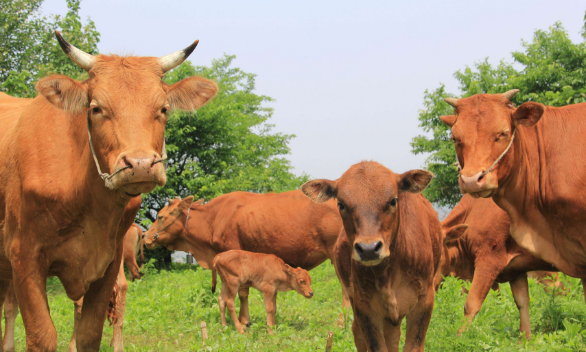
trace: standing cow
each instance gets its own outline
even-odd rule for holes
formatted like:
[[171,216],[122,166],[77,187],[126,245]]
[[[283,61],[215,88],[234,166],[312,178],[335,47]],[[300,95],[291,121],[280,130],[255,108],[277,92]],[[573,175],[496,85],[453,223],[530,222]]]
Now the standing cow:
[[352,329],[358,352],[373,352],[398,351],[403,317],[407,319],[406,351],[423,351],[426,333],[430,322],[434,301],[434,276],[440,264],[442,235],[437,215],[432,206],[419,192],[426,188],[434,175],[424,170],[412,170],[400,175],[375,162],[362,162],[351,167],[337,181],[323,180],[312,180],[303,185],[302,190],[309,198],[319,203],[336,198],[343,225],[336,247],[335,267],[343,285],[348,290],[354,314]]
[[538,270],[549,271],[544,275],[540,271],[539,275],[543,278],[547,275],[554,275],[557,269],[549,263],[537,258],[527,251],[519,246],[510,235],[510,221],[508,215],[490,199],[475,199],[468,195],[464,195],[459,203],[442,222],[442,230],[445,235],[441,265],[436,277],[436,287],[441,281],[443,276],[453,275],[472,282],[466,301],[464,309],[466,318],[471,322],[480,309],[491,287],[496,283],[509,282],[514,299],[520,313],[520,330],[529,339],[531,332],[529,316],[529,294],[527,278],[527,272]]
[[[334,201],[317,204],[306,198],[300,190],[281,193],[258,194],[245,192],[234,192],[217,197],[204,205],[200,204],[204,201],[193,202],[193,197],[189,196],[182,200],[172,198],[168,205],[159,212],[157,219],[145,234],[145,243],[148,249],[161,244],[171,250],[180,250],[192,253],[199,264],[206,269],[211,269],[213,258],[219,253],[231,250],[241,250],[275,255],[291,266],[310,270],[328,259],[334,262],[334,246],[342,224]],[[238,292],[242,307],[248,305],[248,288],[243,288]],[[240,322],[245,325],[249,322],[248,309],[241,309]],[[349,306],[347,295],[343,290],[344,306]]]
[[19,99],[0,94],[0,232],[3,247],[0,253],[0,298],[2,302],[12,279],[26,330],[27,351],[55,351],[57,347],[57,334],[51,319],[47,302],[46,283],[47,276],[58,276],[69,298],[76,301],[84,296],[84,304],[77,332],[77,350],[82,351],[97,351],[100,345],[106,312],[122,259],[122,241],[140,206],[140,195],[165,184],[164,153],[164,129],[170,109],[192,110],[204,104],[216,94],[217,86],[211,81],[195,76],[169,86],[162,81],[163,74],[181,63],[195,48],[197,41],[184,50],[160,58],[148,57],[92,56],[69,44],[56,32],[61,48],[75,63],[88,72],[89,78],[81,83],[63,75],[54,75],[41,79],[36,86],[40,94],[35,99]]
[[459,183],[461,192],[477,197],[491,198],[509,215],[511,222],[511,234],[519,245],[538,257],[552,264],[561,271],[571,276],[581,278],[584,286],[586,275],[586,195],[583,190],[586,177],[586,145],[583,141],[586,134],[586,103],[560,107],[549,107],[536,102],[527,102],[516,108],[510,101],[519,90],[514,89],[502,94],[480,94],[461,99],[447,98],[447,102],[455,108],[455,115],[441,116],[442,121],[450,127],[460,167]]

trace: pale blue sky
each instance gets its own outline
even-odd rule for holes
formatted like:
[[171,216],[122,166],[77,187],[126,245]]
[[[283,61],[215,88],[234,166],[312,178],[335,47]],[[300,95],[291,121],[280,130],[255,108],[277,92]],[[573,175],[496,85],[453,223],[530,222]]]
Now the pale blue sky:
[[[521,40],[531,41],[535,29],[546,29],[557,21],[561,21],[575,42],[579,42],[586,4],[582,1],[293,1],[161,1],[83,0],[81,10],[82,18],[91,17],[101,34],[100,52],[109,53],[160,56],[184,48],[196,39],[201,41],[191,58],[196,65],[206,65],[225,53],[237,55],[236,65],[246,71],[257,74],[257,93],[275,97],[273,123],[278,131],[298,135],[291,143],[292,153],[289,157],[298,173],[306,172],[315,178],[337,178],[351,165],[363,159],[377,160],[398,173],[423,166],[424,157],[411,155],[409,141],[422,131],[418,128],[418,111],[422,106],[424,91],[445,83],[449,91],[456,93],[458,87],[452,73],[486,57],[494,64],[502,59],[513,61],[510,52],[521,49]],[[44,0],[43,13],[66,14],[65,0]]]

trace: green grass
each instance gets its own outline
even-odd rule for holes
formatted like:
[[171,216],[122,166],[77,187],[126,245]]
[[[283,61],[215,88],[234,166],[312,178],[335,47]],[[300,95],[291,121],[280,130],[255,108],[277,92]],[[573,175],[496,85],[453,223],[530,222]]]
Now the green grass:
[[[274,335],[268,335],[265,327],[266,319],[262,297],[257,290],[251,289],[250,306],[252,325],[244,336],[237,333],[228,317],[229,327],[221,327],[216,295],[211,294],[211,271],[201,269],[193,270],[150,271],[142,280],[130,283],[125,317],[124,340],[126,351],[324,351],[328,330],[334,331],[333,351],[355,351],[351,329],[352,312],[347,312],[346,327],[337,327],[338,316],[341,311],[341,290],[332,266],[328,261],[310,272],[315,296],[309,300],[294,292],[280,293],[278,298],[277,323]],[[567,296],[556,296],[545,292],[541,286],[530,280],[532,340],[519,342],[519,316],[508,285],[501,285],[501,294],[491,291],[475,321],[464,334],[456,336],[462,322],[465,297],[461,292],[462,282],[454,278],[447,278],[437,295],[433,316],[426,340],[427,351],[586,351],[586,307],[580,280],[563,276],[564,283],[569,290]],[[73,327],[73,305],[55,279],[50,280],[49,301],[52,315],[59,337],[59,350],[66,350]],[[16,335],[17,351],[24,351],[25,343],[24,330],[20,316],[17,320]],[[106,324],[101,351],[111,351],[109,343],[113,329]],[[209,338],[203,348],[199,322],[207,322]]]

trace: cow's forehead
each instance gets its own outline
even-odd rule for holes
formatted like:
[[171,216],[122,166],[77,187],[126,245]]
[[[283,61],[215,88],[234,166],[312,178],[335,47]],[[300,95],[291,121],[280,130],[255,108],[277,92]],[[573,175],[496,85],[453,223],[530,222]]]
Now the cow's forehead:
[[370,162],[362,162],[353,166],[343,174],[343,175],[338,181],[338,197],[342,199],[360,204],[387,203],[390,197],[398,194],[397,175],[387,168],[378,163],[369,161]]
[[486,126],[498,125],[505,121],[510,121],[511,117],[511,112],[513,108],[509,101],[504,98],[500,95],[483,94],[479,94],[468,98],[463,98],[458,100],[458,106],[456,111],[458,116],[454,127],[475,124],[473,125]]

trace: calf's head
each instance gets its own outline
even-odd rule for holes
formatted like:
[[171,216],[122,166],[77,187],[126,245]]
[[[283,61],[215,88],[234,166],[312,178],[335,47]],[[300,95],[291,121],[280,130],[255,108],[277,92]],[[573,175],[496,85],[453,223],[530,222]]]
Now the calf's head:
[[286,264],[285,265],[285,273],[287,274],[288,280],[289,285],[297,292],[307,298],[311,298],[313,296],[313,292],[311,286],[311,278],[308,272],[301,268],[293,268]]
[[433,173],[423,170],[414,170],[401,174],[396,174],[379,163],[366,161],[352,166],[336,181],[321,179],[309,181],[300,188],[306,195],[317,203],[322,203],[332,198],[336,198],[346,234],[353,247],[352,258],[361,264],[369,266],[377,265],[391,254],[389,248],[399,227],[399,220],[400,194],[404,192],[418,193],[425,189],[433,177]]
[[[513,146],[506,152],[507,148],[512,143],[513,133],[516,128],[520,126],[530,127],[536,125],[546,108],[541,104],[533,102],[526,103],[517,108],[510,101],[519,90],[515,89],[502,94],[480,94],[460,99],[448,98],[444,99],[455,108],[455,115],[442,116],[441,120],[451,128],[457,156],[461,168],[459,182],[461,192],[470,194],[474,197],[491,197],[497,192],[499,185],[499,178],[505,178],[510,174],[513,163]],[[489,170],[492,165],[502,154],[503,158]]]
[[443,238],[442,253],[440,263],[440,267],[434,279],[434,285],[437,292],[444,277],[451,275],[460,276],[455,270],[457,270],[457,266],[453,267],[450,252],[454,243],[457,239],[461,238],[468,228],[468,224],[461,224],[450,227],[447,227],[442,224],[442,232]]
[[88,72],[90,78],[81,82],[62,75],[54,75],[41,79],[37,85],[38,92],[55,106],[72,113],[70,118],[88,118],[88,128],[91,134],[91,143],[95,151],[96,162],[103,173],[113,175],[106,183],[109,188],[123,191],[130,196],[151,192],[156,185],[163,186],[167,180],[161,156],[164,145],[164,134],[168,115],[173,109],[194,110],[209,101],[217,93],[217,85],[212,81],[198,77],[191,77],[169,86],[162,81],[163,74],[178,65],[186,59],[196,47],[198,40],[183,50],[160,58],[150,57],[122,57],[114,55],[102,55],[92,56],[76,48],[67,42],[56,32],[59,43],[67,56],[79,66]]
[[159,211],[157,218],[150,228],[145,232],[144,237],[146,247],[152,249],[158,246],[165,246],[171,250],[174,242],[186,231],[185,227],[188,219],[188,212],[193,205],[200,205],[204,202],[203,198],[194,203],[194,196],[189,196],[184,199],[170,199],[169,204]]

